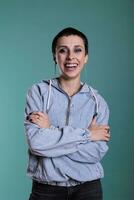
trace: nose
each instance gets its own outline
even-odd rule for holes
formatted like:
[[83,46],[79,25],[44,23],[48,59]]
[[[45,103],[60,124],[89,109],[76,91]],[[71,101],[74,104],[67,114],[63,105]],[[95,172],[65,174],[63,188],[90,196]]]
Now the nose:
[[67,57],[67,59],[71,60],[75,58],[74,53],[73,51],[69,51]]

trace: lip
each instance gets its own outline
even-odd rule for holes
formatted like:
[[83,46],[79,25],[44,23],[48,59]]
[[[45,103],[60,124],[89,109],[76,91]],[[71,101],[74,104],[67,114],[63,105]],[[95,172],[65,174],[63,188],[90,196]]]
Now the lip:
[[63,65],[67,68],[75,68],[79,65],[76,63],[66,63]]

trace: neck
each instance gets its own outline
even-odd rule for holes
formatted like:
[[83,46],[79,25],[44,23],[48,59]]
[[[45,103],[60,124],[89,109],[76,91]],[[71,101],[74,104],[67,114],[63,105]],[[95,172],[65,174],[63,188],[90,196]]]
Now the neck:
[[81,87],[80,78],[74,79],[65,79],[64,77],[60,77],[59,80],[61,86],[64,91],[70,96],[74,95],[76,93],[80,90]]

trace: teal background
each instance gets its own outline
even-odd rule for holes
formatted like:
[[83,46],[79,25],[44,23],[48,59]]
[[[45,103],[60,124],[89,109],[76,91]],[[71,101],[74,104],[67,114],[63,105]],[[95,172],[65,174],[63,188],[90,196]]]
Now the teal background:
[[27,147],[23,125],[23,116],[27,89],[33,84],[42,79],[46,79],[54,76],[54,65],[51,53],[51,42],[56,33],[67,26],[72,26],[81,30],[87,35],[90,45],[89,61],[82,75],[82,79],[98,89],[108,102],[110,109],[110,122],[112,138],[109,144],[109,152],[102,162],[105,170],[105,177],[103,180],[104,200],[132,200],[134,172],[134,150],[133,146],[134,138],[133,128],[134,98],[133,86],[134,84],[134,63],[133,59],[134,47],[134,0],[56,0],[0,0],[0,200],[24,200],[28,198],[31,188],[31,182],[26,175],[27,159]]

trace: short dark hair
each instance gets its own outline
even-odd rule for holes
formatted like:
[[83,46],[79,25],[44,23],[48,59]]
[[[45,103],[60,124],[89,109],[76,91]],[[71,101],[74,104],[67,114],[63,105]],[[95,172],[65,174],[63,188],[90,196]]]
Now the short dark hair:
[[82,41],[83,40],[85,48],[85,53],[87,56],[88,52],[88,40],[85,34],[80,31],[76,29],[71,27],[68,27],[64,29],[59,32],[54,38],[52,42],[52,51],[54,59],[55,60],[56,47],[58,39],[61,37],[65,36],[76,35],[80,37],[81,37]]

